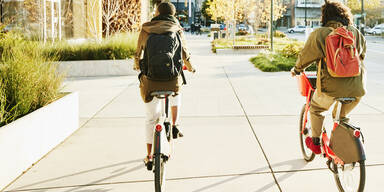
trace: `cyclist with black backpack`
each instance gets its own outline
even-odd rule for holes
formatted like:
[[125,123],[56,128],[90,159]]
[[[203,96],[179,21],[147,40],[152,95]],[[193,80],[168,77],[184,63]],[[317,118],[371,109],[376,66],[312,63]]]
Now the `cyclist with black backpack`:
[[175,6],[171,3],[159,3],[157,7],[155,17],[149,22],[143,24],[139,35],[134,67],[135,70],[140,70],[139,78],[140,82],[140,89],[141,95],[146,107],[146,133],[147,155],[143,162],[147,163],[153,161],[151,156],[153,137],[153,129],[160,115],[160,101],[149,94],[155,91],[172,91],[176,93],[176,96],[170,97],[169,100],[171,108],[172,118],[172,125],[173,135],[175,139],[183,136],[178,127],[178,111],[180,107],[180,95],[179,91],[182,84],[186,84],[183,72],[183,65],[191,72],[196,72],[190,62],[190,55],[186,48],[182,28],[175,16],[176,10]]

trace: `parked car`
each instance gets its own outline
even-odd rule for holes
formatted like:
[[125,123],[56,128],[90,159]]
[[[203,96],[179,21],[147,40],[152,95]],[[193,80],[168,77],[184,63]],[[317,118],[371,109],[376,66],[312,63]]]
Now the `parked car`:
[[292,28],[289,28],[288,31],[288,33],[293,33],[298,32],[302,33],[305,32],[306,26],[303,26],[299,25]]
[[190,25],[186,25],[183,27],[184,31],[189,32],[191,28],[191,26]]
[[240,31],[247,31],[248,29],[246,25],[244,24],[240,24],[237,26],[237,30]]
[[224,24],[220,24],[220,30],[226,30],[226,25]]
[[184,31],[189,32],[191,28],[191,26],[186,23],[180,22],[180,24]]
[[380,34],[384,32],[384,25],[382,24],[378,25],[377,25],[369,30],[366,31],[366,33],[375,35]]

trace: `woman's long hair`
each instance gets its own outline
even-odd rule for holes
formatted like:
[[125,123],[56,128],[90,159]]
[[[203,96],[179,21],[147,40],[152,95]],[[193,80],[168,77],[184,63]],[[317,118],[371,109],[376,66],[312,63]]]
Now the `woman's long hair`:
[[322,11],[322,16],[321,20],[322,26],[324,26],[330,21],[336,21],[340,22],[345,26],[352,25],[353,23],[353,16],[350,9],[342,3],[341,2],[337,2],[326,0],[324,5],[323,5],[321,9]]

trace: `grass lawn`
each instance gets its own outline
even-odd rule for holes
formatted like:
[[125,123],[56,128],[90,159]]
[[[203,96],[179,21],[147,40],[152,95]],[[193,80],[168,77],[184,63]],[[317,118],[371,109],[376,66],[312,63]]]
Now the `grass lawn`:
[[[256,56],[251,58],[250,61],[258,68],[262,71],[266,72],[270,72],[289,71],[295,64],[298,57],[299,52],[303,49],[304,42],[299,41],[287,38],[276,38],[274,41],[274,52],[267,51],[263,52]],[[316,71],[316,65],[311,65],[306,71]]]

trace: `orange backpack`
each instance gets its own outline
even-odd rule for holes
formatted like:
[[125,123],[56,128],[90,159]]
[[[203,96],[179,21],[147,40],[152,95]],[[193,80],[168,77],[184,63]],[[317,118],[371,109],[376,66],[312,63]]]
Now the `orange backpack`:
[[333,77],[352,77],[359,76],[361,72],[360,64],[361,64],[360,58],[357,51],[356,44],[356,39],[352,32],[347,30],[346,27],[338,27],[331,32],[326,38],[326,61],[329,74]]

